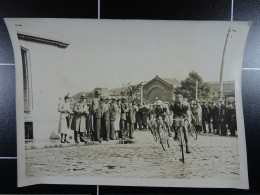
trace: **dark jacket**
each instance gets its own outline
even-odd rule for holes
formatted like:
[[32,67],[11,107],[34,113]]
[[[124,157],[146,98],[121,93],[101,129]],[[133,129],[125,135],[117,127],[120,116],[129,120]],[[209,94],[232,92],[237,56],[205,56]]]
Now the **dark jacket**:
[[106,121],[110,120],[110,104],[105,104],[101,107],[102,119]]
[[201,105],[202,111],[202,118],[207,119],[208,119],[209,111],[208,106],[206,105]]
[[136,122],[136,110],[132,107],[128,109],[130,110],[129,111],[127,117],[127,122],[133,124]]
[[93,117],[97,119],[101,119],[101,108],[100,101],[96,98],[94,98],[92,102],[92,105],[91,105]]

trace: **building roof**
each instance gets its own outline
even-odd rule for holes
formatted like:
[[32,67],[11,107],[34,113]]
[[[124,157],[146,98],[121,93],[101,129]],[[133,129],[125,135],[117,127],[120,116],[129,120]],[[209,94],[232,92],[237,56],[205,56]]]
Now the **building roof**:
[[[218,85],[221,83],[218,81],[214,81],[216,82],[206,82],[207,84],[212,85]],[[223,81],[223,84],[235,84],[235,81]]]
[[49,45],[59,47],[57,48],[62,48],[64,49],[70,45],[68,42],[61,41],[53,38],[49,38],[41,36],[35,35],[32,34],[19,31],[17,31],[17,35],[19,40],[27,41],[37,43]]
[[176,78],[172,79],[166,78],[162,78],[157,75],[156,76],[156,77],[151,80],[144,85],[144,87],[148,85],[156,80],[157,80],[165,84],[166,85],[170,86],[171,87],[175,87],[180,86],[180,82],[175,79]]
[[179,81],[174,78],[173,79],[167,78],[160,78],[162,79],[170,84],[174,85],[174,87],[180,86],[181,84]]

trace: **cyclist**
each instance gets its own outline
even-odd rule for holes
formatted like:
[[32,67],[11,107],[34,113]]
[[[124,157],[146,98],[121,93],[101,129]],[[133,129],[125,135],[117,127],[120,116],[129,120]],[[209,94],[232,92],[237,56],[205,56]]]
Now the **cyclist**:
[[171,137],[171,134],[169,129],[170,125],[169,122],[170,124],[169,115],[169,109],[167,104],[165,104],[160,100],[159,100],[154,104],[156,104],[153,112],[154,112],[157,123],[158,129],[160,125],[161,125],[161,126],[165,124],[167,128],[168,132],[168,136]]
[[[171,110],[171,113],[170,113],[173,117],[173,122],[174,128],[176,128],[178,132],[180,132],[181,128],[182,127],[183,127],[182,130],[184,135],[184,139],[186,144],[186,153],[190,153],[188,135],[188,126],[190,117],[190,106],[188,102],[183,101],[183,96],[180,94],[176,96],[176,100]],[[178,133],[179,139],[180,141],[180,135],[182,134]]]

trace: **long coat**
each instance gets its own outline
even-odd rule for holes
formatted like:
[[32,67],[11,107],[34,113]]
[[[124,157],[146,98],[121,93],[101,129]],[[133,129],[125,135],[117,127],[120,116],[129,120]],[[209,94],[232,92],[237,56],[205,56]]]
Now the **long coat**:
[[127,114],[129,110],[129,109],[127,105],[128,104],[123,103],[121,106],[121,120],[126,120],[127,118]]
[[111,121],[115,121],[117,117],[118,111],[118,107],[116,103],[111,103],[110,106],[110,119]]
[[60,112],[60,118],[59,122],[58,133],[62,133],[67,134],[68,128],[68,123],[67,118],[69,114],[70,110],[70,103],[68,102],[69,103],[64,102],[60,102],[62,103],[59,103],[58,108],[58,112]]
[[218,105],[215,105],[213,111],[213,127],[216,131],[216,128],[218,131],[219,127],[219,114],[220,110],[219,112],[220,109]]
[[79,102],[77,103],[75,103],[73,109],[74,114],[73,117],[71,127],[72,130],[81,132],[85,132],[86,130],[86,117],[89,111],[88,112],[88,108],[87,104]]
[[92,106],[90,107],[92,107],[92,111],[93,117],[97,119],[101,119],[102,115],[101,110],[101,105],[100,101],[96,98],[94,98],[92,102]]
[[109,121],[110,119],[110,104],[104,103],[101,107],[101,111],[102,119],[105,121]]
[[195,122],[194,120],[194,125],[201,126],[202,126],[202,110],[201,106],[197,104],[196,106],[195,104],[195,106],[192,113],[196,120]]
[[118,107],[116,115],[115,126],[115,130],[119,130],[120,128],[120,123],[121,109],[121,105],[119,104],[116,106]]

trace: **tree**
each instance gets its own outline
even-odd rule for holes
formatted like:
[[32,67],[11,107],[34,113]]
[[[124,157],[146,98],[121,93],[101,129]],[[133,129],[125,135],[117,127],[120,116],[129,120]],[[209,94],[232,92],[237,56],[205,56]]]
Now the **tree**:
[[121,92],[122,97],[123,96],[127,96],[129,100],[136,103],[140,103],[141,101],[141,88],[143,84],[142,82],[134,85],[131,85],[125,90]]
[[203,99],[207,99],[208,96],[210,91],[210,88],[208,84],[203,82],[203,79],[199,76],[197,72],[191,71],[193,72],[190,72],[188,77],[183,81],[181,81],[181,86],[176,88],[175,94],[181,94],[189,100],[195,99],[196,97],[196,81],[198,81],[198,99],[203,98]]

